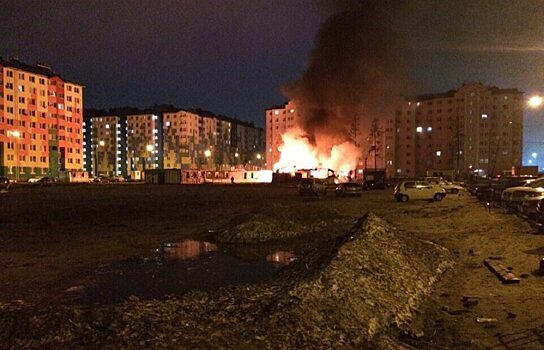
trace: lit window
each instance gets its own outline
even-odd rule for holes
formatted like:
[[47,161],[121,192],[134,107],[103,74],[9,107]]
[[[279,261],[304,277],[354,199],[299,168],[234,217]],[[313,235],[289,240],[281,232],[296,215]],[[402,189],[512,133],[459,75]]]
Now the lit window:
[[485,113],[483,113],[482,116],[483,119],[487,119],[488,117],[489,116]]
[[418,133],[421,133],[423,130],[424,129],[420,126],[419,125],[416,129],[417,134]]
[[279,111],[277,110],[275,110],[274,113],[275,115],[279,115]]
[[296,111],[294,109],[290,109],[290,113],[294,113]]
[[106,129],[109,129],[110,127],[109,123],[108,125],[107,123],[105,126]]
[[429,132],[433,130],[432,127],[428,126],[430,127],[427,127],[427,131],[429,131]]
[[436,151],[436,156],[440,157],[441,155],[441,151]]

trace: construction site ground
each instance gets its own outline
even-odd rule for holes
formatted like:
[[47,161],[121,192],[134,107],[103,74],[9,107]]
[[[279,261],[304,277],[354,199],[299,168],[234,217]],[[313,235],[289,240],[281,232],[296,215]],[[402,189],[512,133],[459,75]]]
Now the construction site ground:
[[[448,195],[442,202],[426,201],[395,202],[392,189],[364,192],[362,197],[342,198],[331,192],[325,196],[299,197],[296,187],[285,185],[150,185],[129,183],[37,186],[19,185],[0,196],[0,344],[7,348],[211,348],[350,348],[484,349],[540,349],[544,347],[544,276],[539,275],[539,262],[544,256],[544,238],[521,218],[499,207],[490,208],[469,195]],[[271,280],[150,300],[132,297],[118,304],[82,304],[76,296],[101,282],[100,267],[120,261],[149,258],[159,245],[191,239],[246,246],[238,255],[250,260],[254,250],[287,250],[295,253],[299,259]],[[505,285],[483,262],[489,259],[520,280]]]

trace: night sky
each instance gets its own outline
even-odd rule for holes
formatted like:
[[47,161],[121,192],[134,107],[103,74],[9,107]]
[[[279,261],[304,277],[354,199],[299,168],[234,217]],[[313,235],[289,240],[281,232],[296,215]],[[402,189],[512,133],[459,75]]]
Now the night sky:
[[[254,121],[261,127],[264,123],[264,108],[287,101],[280,91],[283,84],[298,79],[304,70],[320,26],[338,5],[351,1],[299,0],[269,0],[117,1],[16,1],[2,1],[0,16],[0,55],[7,59],[16,57],[27,63],[46,62],[65,77],[85,85],[85,107],[104,108],[129,105],[139,107],[165,103],[183,107],[197,107],[243,120]],[[544,93],[544,0],[488,1],[479,0],[425,1],[414,0],[400,19],[394,19],[413,53],[410,65],[415,83],[415,93],[441,92],[457,88],[465,81],[476,81],[505,88],[516,87],[528,93]],[[526,141],[535,145],[544,139],[544,111],[528,113]]]

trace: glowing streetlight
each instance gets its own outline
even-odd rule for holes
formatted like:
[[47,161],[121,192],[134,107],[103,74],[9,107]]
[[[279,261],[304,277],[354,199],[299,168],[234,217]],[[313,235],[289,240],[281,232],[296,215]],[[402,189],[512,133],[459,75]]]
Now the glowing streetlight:
[[207,158],[211,156],[211,152],[208,148],[204,153],[205,157],[207,157]]
[[533,96],[529,98],[528,105],[532,108],[539,108],[543,103],[543,97],[536,95]]
[[154,150],[154,146],[151,144],[147,144],[145,148],[147,152],[145,156],[143,158],[143,169],[145,173],[146,167],[146,161],[147,159],[153,151]]
[[15,153],[16,161],[16,180],[18,183],[19,179],[19,153],[18,155],[19,141],[18,143],[20,136],[21,138],[21,133],[17,130],[13,130],[15,131],[11,131],[11,135],[14,139],[15,138]]
[[256,157],[259,161],[262,157],[261,156],[261,155],[262,154],[257,154]]
[[234,156],[236,157],[234,158],[238,158],[239,157],[239,153],[237,151]]

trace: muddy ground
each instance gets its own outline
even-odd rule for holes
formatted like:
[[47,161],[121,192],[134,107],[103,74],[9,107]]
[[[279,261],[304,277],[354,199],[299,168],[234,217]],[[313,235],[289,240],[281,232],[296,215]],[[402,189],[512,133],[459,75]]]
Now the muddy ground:
[[[544,278],[538,275],[539,260],[544,256],[544,236],[536,235],[523,219],[497,208],[490,211],[470,196],[450,196],[441,202],[394,202],[391,191],[365,192],[362,198],[337,198],[330,193],[326,197],[302,198],[290,186],[155,186],[136,184],[94,185],[21,186],[0,197],[0,341],[6,348],[120,348],[146,347],[151,348],[315,348],[348,347],[447,349],[452,348],[539,349],[544,347]],[[106,278],[99,269],[115,262],[150,257],[158,246],[166,242],[178,242],[185,239],[238,243],[239,257],[250,260],[257,252],[285,250],[294,252],[299,258],[274,278],[260,283],[237,285],[154,300],[132,297],[123,302],[108,305],[83,303],[77,296]],[[505,285],[483,265],[483,259],[494,256],[522,280],[519,284]],[[370,235],[363,229],[353,230],[358,219],[369,211],[385,222],[381,235]]]

